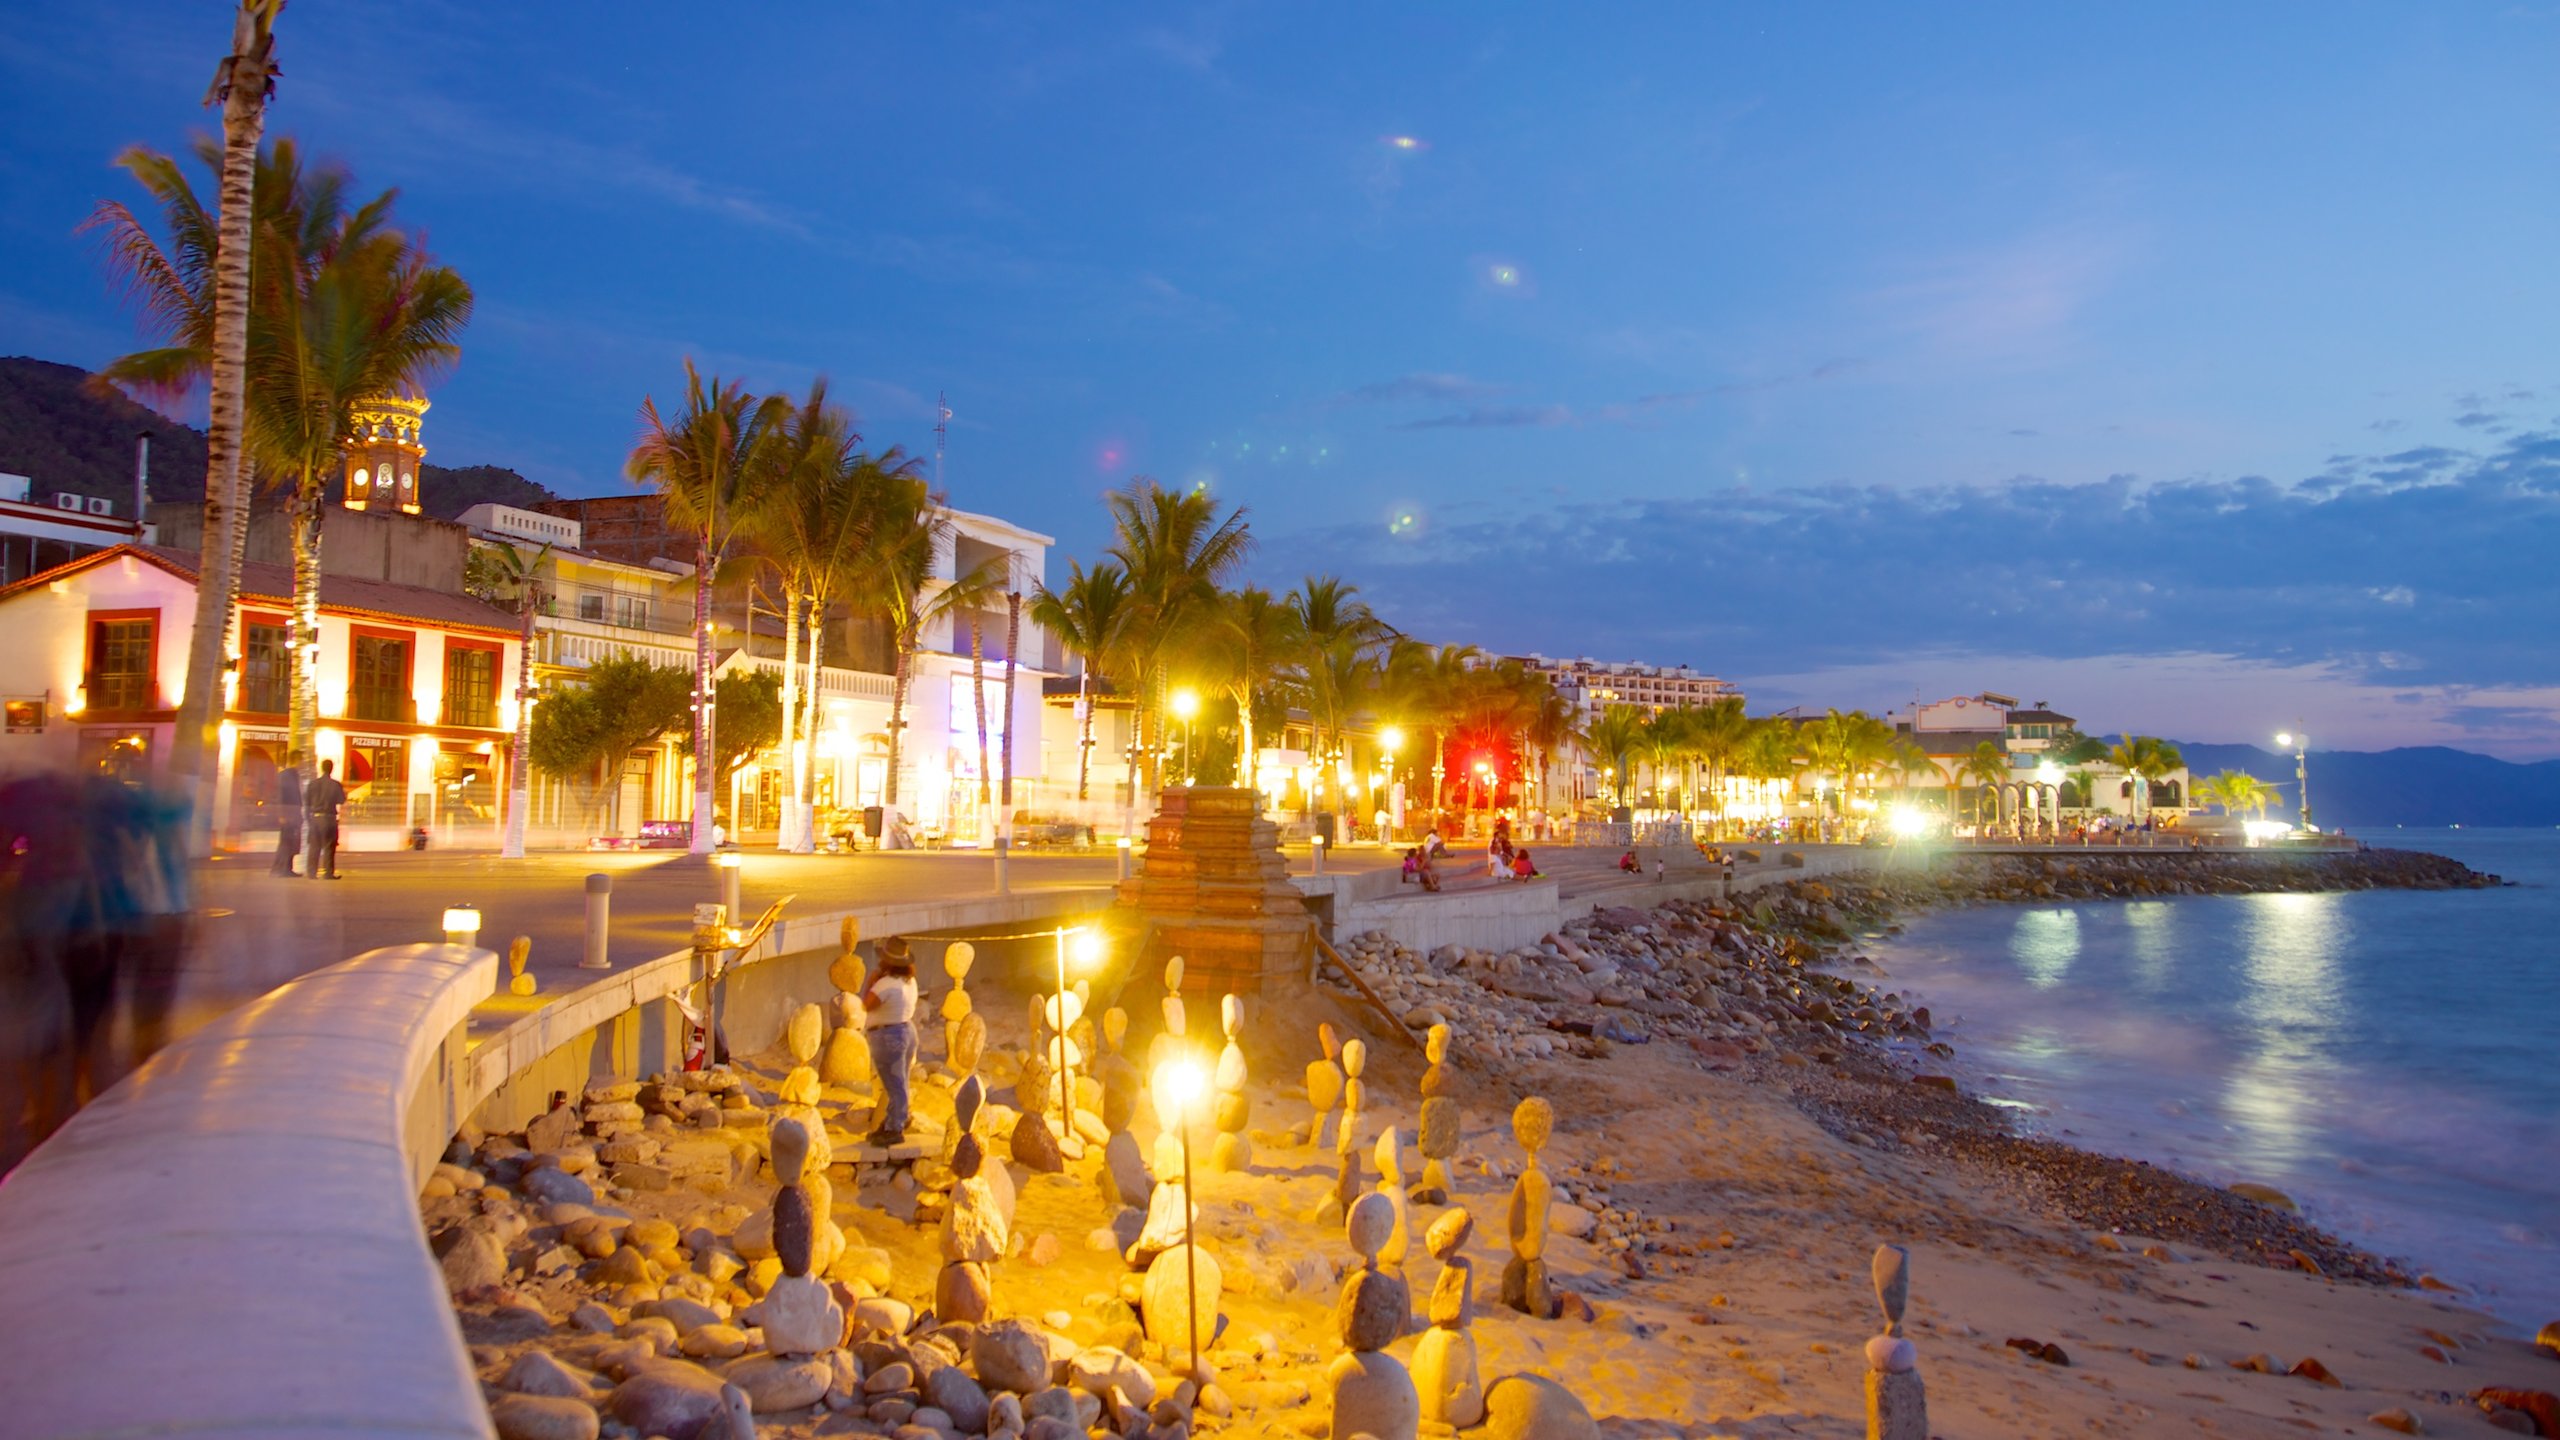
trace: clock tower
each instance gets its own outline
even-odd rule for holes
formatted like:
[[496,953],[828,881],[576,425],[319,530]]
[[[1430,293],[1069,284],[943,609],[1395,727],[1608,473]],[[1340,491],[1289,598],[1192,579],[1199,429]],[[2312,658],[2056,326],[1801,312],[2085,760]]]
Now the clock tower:
[[353,408],[351,432],[345,442],[345,506],[353,510],[392,509],[413,514],[421,511],[418,472],[425,452],[421,439],[423,415],[431,403],[423,397],[383,396],[358,401]]

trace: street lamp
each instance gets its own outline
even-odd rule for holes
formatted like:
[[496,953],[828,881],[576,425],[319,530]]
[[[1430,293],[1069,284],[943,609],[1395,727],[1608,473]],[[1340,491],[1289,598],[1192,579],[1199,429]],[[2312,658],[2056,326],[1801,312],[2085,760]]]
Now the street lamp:
[[[1388,787],[1389,824],[1393,831],[1401,832],[1405,823],[1405,787],[1395,763],[1395,758],[1404,741],[1404,734],[1400,727],[1389,724],[1378,733],[1378,745],[1385,762],[1381,784]],[[1391,837],[1382,834],[1378,838],[1384,844]]]
[[1185,1304],[1189,1343],[1190,1373],[1196,1378],[1200,1373],[1198,1322],[1199,1291],[1194,1223],[1196,1204],[1193,1188],[1189,1127],[1191,1115],[1206,1087],[1200,1065],[1190,1058],[1175,1058],[1159,1066],[1153,1078],[1154,1099],[1160,1122],[1173,1126],[1179,1139],[1183,1174],[1183,1220],[1187,1270]]
[[1186,687],[1173,692],[1170,701],[1173,714],[1184,723],[1182,776],[1186,786],[1192,782],[1194,775],[1193,751],[1194,733],[1194,721],[1199,709],[1199,698],[1196,692]]
[[2294,748],[2296,762],[2298,814],[2302,828],[2307,832],[2315,831],[2307,788],[2307,734],[2286,730],[2275,737],[2280,747]]

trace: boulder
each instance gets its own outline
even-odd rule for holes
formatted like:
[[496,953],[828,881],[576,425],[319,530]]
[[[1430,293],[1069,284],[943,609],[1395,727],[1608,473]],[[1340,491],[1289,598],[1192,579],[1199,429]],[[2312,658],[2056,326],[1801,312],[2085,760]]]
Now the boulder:
[[489,1407],[490,1418],[499,1440],[596,1440],[601,1426],[597,1411],[583,1399],[517,1394],[503,1396]]
[[949,1416],[954,1427],[964,1433],[973,1434],[985,1431],[990,1411],[990,1398],[986,1389],[958,1366],[943,1366],[926,1377],[923,1393],[929,1402]]
[[972,1345],[971,1356],[979,1380],[990,1389],[1032,1394],[1050,1386],[1048,1347],[1031,1325],[1019,1320],[1001,1320],[980,1329]]
[[592,1206],[596,1200],[594,1189],[585,1181],[551,1166],[545,1166],[528,1172],[520,1182],[520,1188],[527,1197],[546,1203],[572,1203]]
[[[1204,1352],[1217,1336],[1217,1302],[1223,1286],[1222,1270],[1211,1252],[1196,1246],[1176,1246],[1157,1255],[1147,1269],[1141,1291],[1141,1308],[1147,1338],[1186,1358],[1194,1339]],[[1196,1289],[1192,1289],[1194,1269],[1190,1256],[1196,1255]],[[1192,1326],[1191,1316],[1195,1308],[1198,1313],[1196,1333]]]
[[1404,1365],[1388,1354],[1359,1351],[1338,1356],[1327,1371],[1327,1382],[1332,1398],[1331,1440],[1347,1440],[1362,1434],[1380,1440],[1416,1440],[1420,1416],[1417,1391]]
[[514,1393],[535,1396],[570,1398],[586,1402],[594,1392],[588,1376],[540,1350],[528,1350],[516,1358],[498,1382],[499,1388]]
[[744,1312],[745,1318],[761,1327],[767,1349],[782,1355],[809,1355],[832,1349],[843,1343],[845,1329],[844,1312],[824,1282],[802,1276],[783,1275],[775,1280],[763,1298]]
[[1509,1375],[1496,1380],[1485,1392],[1484,1440],[1599,1440],[1599,1429],[1588,1411],[1569,1389],[1553,1380],[1531,1375]]
[[1068,1362],[1068,1378],[1071,1385],[1090,1394],[1107,1399],[1113,1387],[1118,1387],[1131,1403],[1143,1408],[1154,1403],[1156,1386],[1152,1375],[1143,1364],[1119,1350],[1104,1345],[1078,1351]]
[[449,1290],[455,1294],[501,1283],[505,1278],[507,1265],[504,1248],[493,1233],[471,1224],[461,1229],[440,1262],[443,1275]]
[[696,1364],[661,1359],[642,1363],[612,1393],[607,1406],[614,1417],[640,1435],[663,1435],[669,1440],[703,1440],[722,1412],[722,1380]]
[[783,1356],[757,1353],[731,1363],[724,1371],[727,1382],[744,1392],[754,1413],[767,1414],[802,1409],[818,1404],[824,1398],[833,1375],[833,1364],[823,1356]]

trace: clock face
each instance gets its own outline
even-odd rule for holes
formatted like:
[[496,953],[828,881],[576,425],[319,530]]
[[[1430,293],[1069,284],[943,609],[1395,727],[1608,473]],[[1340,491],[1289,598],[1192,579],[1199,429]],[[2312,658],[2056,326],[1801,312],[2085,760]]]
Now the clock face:
[[353,472],[350,489],[354,492],[360,494],[367,489],[369,481],[369,473],[366,468],[360,467]]

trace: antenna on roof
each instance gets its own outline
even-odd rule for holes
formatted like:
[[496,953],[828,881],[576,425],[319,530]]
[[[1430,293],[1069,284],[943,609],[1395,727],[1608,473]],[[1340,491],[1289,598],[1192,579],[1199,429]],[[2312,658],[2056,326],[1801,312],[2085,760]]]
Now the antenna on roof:
[[944,491],[944,464],[947,436],[947,424],[953,413],[947,403],[946,392],[937,391],[937,410],[935,466],[935,490]]

